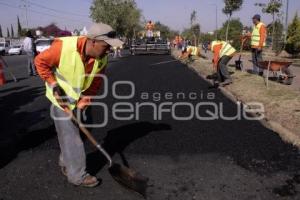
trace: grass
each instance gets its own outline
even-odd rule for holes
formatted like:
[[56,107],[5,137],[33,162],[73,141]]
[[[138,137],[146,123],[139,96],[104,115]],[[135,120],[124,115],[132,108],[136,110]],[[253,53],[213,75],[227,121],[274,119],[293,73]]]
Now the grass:
[[[259,102],[263,104],[265,108],[265,116],[267,120],[275,122],[279,124],[283,127],[291,131],[293,135],[288,135],[284,133],[278,133],[283,139],[296,145],[300,148],[300,92],[294,90],[288,86],[273,81],[269,81],[269,89],[266,88],[265,82],[263,77],[240,71],[236,71],[235,68],[229,67],[229,71],[233,72],[232,77],[234,83],[226,87],[226,90],[242,101],[247,103],[252,102]],[[191,63],[187,65],[200,74],[206,77],[208,75],[213,73],[211,61],[207,60],[200,59],[196,59]],[[173,52],[176,54],[178,52]]]

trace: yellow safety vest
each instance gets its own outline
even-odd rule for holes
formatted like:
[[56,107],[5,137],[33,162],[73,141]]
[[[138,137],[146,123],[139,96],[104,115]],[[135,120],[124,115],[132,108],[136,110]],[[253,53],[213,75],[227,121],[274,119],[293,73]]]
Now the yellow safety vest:
[[232,47],[228,42],[222,41],[213,41],[211,47],[212,51],[215,45],[219,45],[222,44],[222,47],[220,51],[219,56],[220,58],[224,56],[229,56],[233,55],[236,51],[235,48]]
[[[260,23],[253,27],[253,30],[251,38],[251,46],[259,46],[260,38],[261,38],[260,31],[261,26],[265,26],[261,21]],[[264,40],[263,46],[263,48],[266,44]]]
[[194,46],[187,46],[187,51],[191,51],[191,55],[196,56],[197,56],[198,52],[198,48]]
[[[79,37],[65,37],[59,39],[62,40],[62,47],[59,65],[54,74],[57,82],[60,87],[65,91],[67,97],[66,97],[70,105],[69,107],[72,111],[76,106],[79,99],[80,99],[81,93],[88,89],[91,85],[94,78],[96,74],[100,72],[107,64],[107,56],[101,59],[95,59],[94,65],[92,70],[90,74],[86,75],[85,71],[85,67],[81,59],[81,57],[77,49],[77,42]],[[53,90],[46,82],[46,95],[49,100],[56,106],[62,109],[57,102],[53,94]]]

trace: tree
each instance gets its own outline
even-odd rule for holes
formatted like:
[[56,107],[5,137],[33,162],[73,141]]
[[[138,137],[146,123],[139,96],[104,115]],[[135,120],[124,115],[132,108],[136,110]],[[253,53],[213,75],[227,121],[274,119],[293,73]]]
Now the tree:
[[[284,46],[284,41],[283,32],[284,28],[283,25],[280,20],[276,20],[273,25],[273,23],[272,23],[267,26],[268,33],[269,35],[273,34],[273,43],[272,47],[276,54],[278,54],[283,50]],[[276,30],[273,30],[274,29]]]
[[271,14],[272,16],[272,26],[273,24],[272,31],[272,48],[273,50],[274,37],[276,28],[275,27],[275,15],[280,13],[280,9],[282,6],[281,0],[269,0],[269,4],[257,3],[254,5],[262,7],[262,12],[264,13]]
[[140,28],[141,11],[137,7],[135,0],[94,0],[90,9],[90,15],[93,20],[98,23],[100,22],[105,23],[111,25],[113,29],[117,31],[118,34],[128,37],[132,37],[135,31]]
[[8,27],[7,30],[7,37],[10,38],[10,33]]
[[226,29],[226,42],[228,39],[228,33],[230,25],[230,23],[233,12],[240,10],[242,6],[243,2],[243,0],[224,0],[225,6],[222,11],[224,11],[222,12],[228,16],[228,21]]
[[171,39],[171,38],[175,37],[176,34],[175,31],[171,30],[167,25],[165,25],[158,21],[159,22],[155,22],[155,29],[159,30],[160,32],[161,37],[163,38],[167,38]]
[[192,35],[193,33],[194,45],[197,46],[198,44],[198,40],[200,33],[200,26],[199,24],[195,24],[196,22],[196,18],[197,18],[196,16],[197,14],[195,10],[193,10],[190,17],[190,22],[191,28],[190,28]]
[[1,24],[0,26],[0,37],[3,37]]
[[20,23],[19,16],[17,16],[17,26],[18,36],[22,36],[22,28]]
[[[221,29],[218,32],[218,39],[222,39],[226,37],[226,34],[228,34],[228,40],[235,48],[240,49],[241,41],[241,37],[243,30],[243,25],[239,19],[231,19],[231,21],[227,20],[223,25]],[[230,23],[231,24],[227,31],[228,23]]]
[[291,24],[288,27],[287,38],[286,51],[290,54],[294,56],[298,55],[300,52],[300,20],[297,13],[296,13]]
[[12,24],[11,25],[11,36],[13,39],[14,35],[14,30]]

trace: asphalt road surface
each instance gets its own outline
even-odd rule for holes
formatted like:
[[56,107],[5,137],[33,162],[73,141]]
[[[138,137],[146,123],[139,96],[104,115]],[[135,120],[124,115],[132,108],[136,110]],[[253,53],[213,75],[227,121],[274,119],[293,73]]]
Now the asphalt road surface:
[[[99,104],[86,112],[90,114],[87,121],[100,125],[106,121],[106,127],[93,128],[92,132],[99,141],[103,142],[105,147],[117,162],[127,162],[130,166],[149,178],[148,199],[159,200],[209,200],[300,199],[300,175],[299,177],[300,158],[298,150],[283,142],[278,135],[262,126],[259,122],[243,119],[229,120],[220,119],[210,120],[199,120],[198,117],[211,116],[207,111],[213,111],[213,107],[206,102],[210,102],[224,108],[222,112],[225,116],[235,116],[238,110],[237,106],[215,89],[211,89],[207,83],[184,65],[178,62],[169,62],[172,58],[166,55],[138,55],[112,60],[107,70],[108,82],[108,93],[106,97],[98,100]],[[8,84],[0,88],[0,108],[1,112],[0,143],[0,200],[70,199],[113,200],[137,200],[143,198],[118,185],[110,176],[106,169],[104,158],[85,140],[88,171],[103,180],[102,184],[95,188],[89,189],[72,186],[61,173],[57,163],[60,151],[52,121],[49,112],[49,103],[44,96],[43,82],[37,77],[27,77],[26,68],[26,60],[24,56],[5,57],[10,65],[10,69],[20,81],[15,84],[8,75]],[[113,113],[113,109],[127,109],[125,113]],[[178,119],[184,117],[191,118],[185,121]],[[116,117],[129,118],[121,121]],[[104,108],[108,108],[106,117]],[[193,113],[192,109],[198,111]]]

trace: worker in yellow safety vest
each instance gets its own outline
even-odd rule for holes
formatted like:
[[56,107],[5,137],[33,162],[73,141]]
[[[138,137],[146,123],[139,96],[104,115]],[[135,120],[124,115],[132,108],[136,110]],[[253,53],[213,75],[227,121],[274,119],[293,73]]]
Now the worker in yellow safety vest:
[[188,47],[183,47],[181,54],[179,57],[179,59],[184,59],[191,58],[193,56],[199,57],[203,57],[205,56],[201,55],[200,48],[196,46],[186,46]]
[[213,60],[213,68],[214,70],[217,74],[217,79],[219,83],[220,86],[223,86],[228,85],[232,83],[232,80],[227,68],[227,65],[232,58],[236,52],[236,51],[229,43],[225,41],[218,40],[216,41],[212,41],[208,46],[208,50],[210,50],[214,53]]
[[259,62],[263,61],[262,55],[263,49],[266,45],[267,31],[266,25],[265,24],[261,22],[261,16],[257,14],[255,15],[254,15],[252,19],[254,25],[252,33],[248,33],[246,36],[246,37],[251,38],[252,59],[253,65],[253,72],[256,74],[263,75],[263,71],[260,67],[259,69]]
[[61,152],[59,159],[59,164],[64,175],[67,176],[68,181],[73,184],[88,187],[95,187],[99,182],[97,178],[87,173],[86,168],[86,157],[83,143],[80,134],[78,126],[74,124],[70,117],[70,111],[79,113],[92,103],[91,102],[97,94],[102,82],[105,69],[108,61],[107,54],[111,46],[122,46],[123,42],[116,38],[116,33],[109,25],[98,23],[94,23],[88,31],[87,36],[75,37],[67,37],[55,39],[50,48],[39,54],[35,59],[35,64],[38,74],[46,82],[46,95],[52,104],[51,109],[51,117],[53,118],[59,141]]

